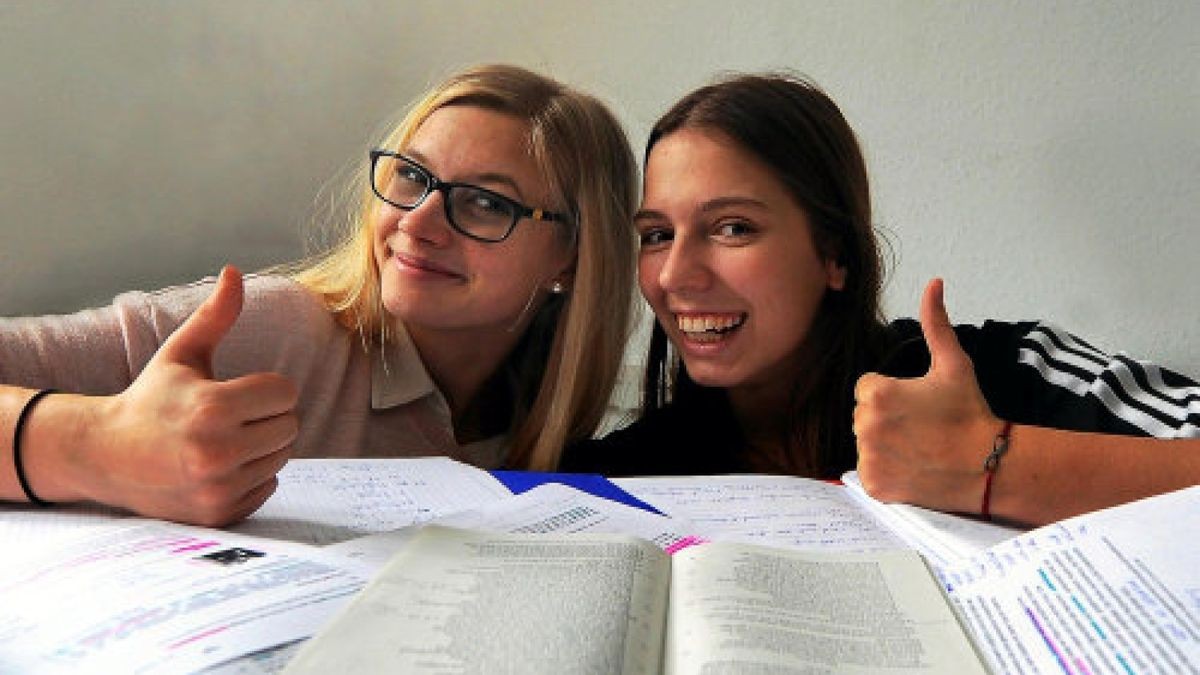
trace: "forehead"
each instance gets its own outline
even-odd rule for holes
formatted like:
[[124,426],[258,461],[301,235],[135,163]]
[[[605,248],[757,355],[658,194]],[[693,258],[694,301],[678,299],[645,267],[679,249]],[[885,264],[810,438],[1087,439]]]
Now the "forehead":
[[450,105],[435,110],[417,128],[404,149],[444,180],[469,181],[482,176],[502,176],[510,178],[522,193],[545,195],[546,189],[530,145],[531,127],[527,121],[513,115],[472,105]]
[[665,136],[656,143],[647,158],[645,170],[643,208],[654,209],[685,206],[727,197],[747,198],[769,204],[795,204],[790,193],[765,163],[720,132],[694,128],[683,128]]

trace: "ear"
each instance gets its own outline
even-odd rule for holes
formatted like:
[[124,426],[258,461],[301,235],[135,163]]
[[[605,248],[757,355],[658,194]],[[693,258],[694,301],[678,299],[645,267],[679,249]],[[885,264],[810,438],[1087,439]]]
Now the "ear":
[[829,288],[837,291],[841,291],[845,289],[847,274],[847,269],[836,260],[832,258],[828,258],[824,262],[826,270],[827,282]]
[[576,256],[572,255],[571,259],[560,269],[558,273],[546,281],[543,285],[544,289],[552,293],[563,293],[569,291],[572,287],[574,282],[576,263]]
[[565,272],[547,281],[545,285],[545,290],[552,294],[564,294],[570,291],[573,285],[574,275],[570,272]]

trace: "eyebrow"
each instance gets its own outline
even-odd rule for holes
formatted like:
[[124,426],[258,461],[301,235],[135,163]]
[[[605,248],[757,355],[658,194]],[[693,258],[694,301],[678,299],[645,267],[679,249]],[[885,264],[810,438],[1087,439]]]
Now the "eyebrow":
[[[750,207],[758,209],[767,209],[767,204],[759,199],[737,196],[727,196],[716,198],[702,203],[696,211],[705,214],[731,207]],[[634,221],[643,220],[669,220],[662,212],[652,209],[639,209],[634,216]]]
[[[515,193],[518,200],[525,200],[524,195],[514,178],[506,174],[491,172],[480,173],[467,176],[469,184],[474,185],[480,183],[500,184],[508,187]],[[418,162],[423,166],[428,166],[430,163],[427,157],[417,150],[410,148],[401,151],[404,155]],[[456,183],[465,181],[454,180],[449,182]]]

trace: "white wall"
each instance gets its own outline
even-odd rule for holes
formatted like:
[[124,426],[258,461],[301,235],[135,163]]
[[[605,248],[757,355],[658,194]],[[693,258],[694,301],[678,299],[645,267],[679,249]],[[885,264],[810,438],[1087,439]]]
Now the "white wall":
[[723,71],[789,68],[812,76],[838,100],[863,140],[873,174],[878,222],[900,242],[886,300],[891,315],[913,315],[925,278],[943,275],[952,319],[976,322],[986,317],[1051,319],[1104,348],[1121,349],[1200,377],[1200,286],[1190,276],[1200,256],[1200,4],[1192,0],[1149,2],[779,1],[457,2],[444,0],[239,2],[19,1],[0,2],[0,234],[0,315],[57,312],[106,301],[122,288],[151,288],[213,272],[227,259],[250,268],[295,257],[317,193],[346,164],[361,160],[369,135],[428,84],[462,65],[509,60],[554,74],[612,102],[639,147],[650,124],[677,96]]

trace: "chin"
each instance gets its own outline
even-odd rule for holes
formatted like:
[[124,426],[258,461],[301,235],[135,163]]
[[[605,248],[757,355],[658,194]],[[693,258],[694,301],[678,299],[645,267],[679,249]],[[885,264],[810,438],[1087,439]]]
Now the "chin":
[[[424,319],[431,313],[430,303],[426,299],[415,294],[403,292],[403,289],[389,288],[385,285],[381,293],[380,301],[384,309],[389,316],[407,323]],[[432,313],[436,314],[436,308],[432,308]]]
[[689,378],[696,384],[704,387],[721,388],[727,388],[736,386],[741,383],[741,379],[727,370],[701,367],[693,369],[690,365],[687,368]]
[[400,293],[390,284],[385,281],[381,286],[379,301],[385,311],[392,316],[400,316],[405,313],[407,303],[404,301],[403,294]]

